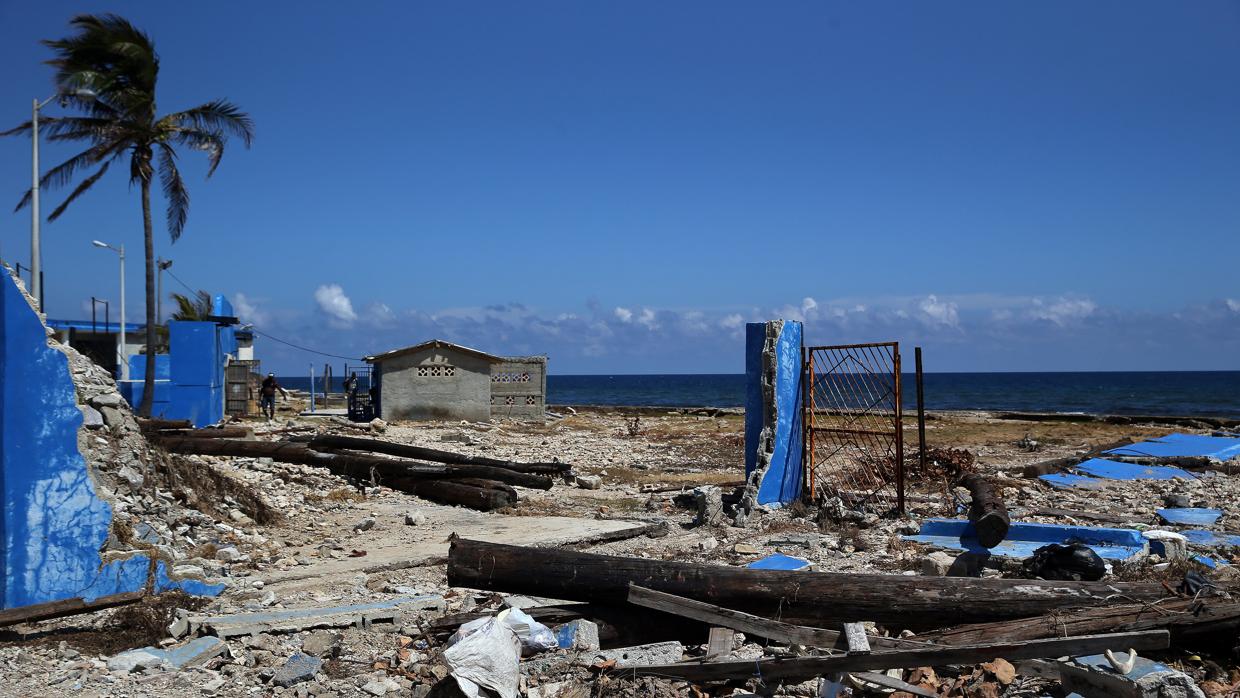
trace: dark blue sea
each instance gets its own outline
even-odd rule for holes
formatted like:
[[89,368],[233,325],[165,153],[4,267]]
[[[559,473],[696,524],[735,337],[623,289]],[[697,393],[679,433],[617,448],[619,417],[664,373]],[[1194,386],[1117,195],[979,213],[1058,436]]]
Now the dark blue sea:
[[[1240,371],[1212,372],[1135,372],[929,373],[924,376],[926,407],[931,410],[998,410],[1100,414],[1207,416],[1240,418]],[[741,374],[669,375],[553,375],[548,376],[548,404],[557,405],[667,406],[672,407],[743,407],[746,378]],[[910,374],[903,377],[906,407],[915,407],[914,377]],[[307,377],[280,377],[285,388],[310,389]],[[339,392],[340,380],[336,378],[334,390]]]

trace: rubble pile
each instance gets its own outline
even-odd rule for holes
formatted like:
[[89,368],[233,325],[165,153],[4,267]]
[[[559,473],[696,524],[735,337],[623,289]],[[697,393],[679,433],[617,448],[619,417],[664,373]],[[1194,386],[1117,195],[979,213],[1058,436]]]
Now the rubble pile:
[[[984,474],[1013,521],[1177,530],[1152,514],[1167,505],[1222,508],[1216,531],[1236,530],[1238,488],[1227,474],[1197,480],[1124,482],[1089,492],[1054,489],[995,464],[1018,464],[1080,450],[1078,440],[1056,438],[1056,430],[1080,426],[1047,424],[1034,456],[1001,426],[939,452],[903,516],[836,498],[784,508],[754,507],[743,527],[734,525],[741,457],[739,412],[643,412],[638,429],[626,414],[582,410],[540,425],[519,422],[390,424],[358,443],[362,431],[329,420],[297,417],[279,425],[229,424],[215,437],[141,425],[119,399],[110,376],[70,353],[86,423],[79,437],[98,489],[115,509],[110,551],[156,549],[178,575],[226,584],[218,599],[179,598],[156,614],[161,631],[141,634],[122,608],[9,627],[0,638],[0,695],[489,696],[544,698],[611,696],[876,695],[905,696],[1166,695],[1225,695],[1240,683],[1234,649],[1208,630],[1240,627],[1230,574],[1152,555],[1108,565],[1099,582],[1029,580],[1020,559],[980,558],[908,541],[930,517],[969,515],[977,493],[957,480],[969,472]],[[435,500],[393,474],[379,475],[289,453],[309,451],[348,463],[357,456],[410,466],[506,469],[520,503],[488,510]],[[194,453],[190,441],[260,444],[230,448],[291,450],[268,454]],[[1132,425],[1099,425],[1096,443],[1132,431]],[[516,470],[520,465],[571,464],[544,472]],[[430,461],[428,449],[456,455],[456,462]],[[1227,548],[1213,548],[1214,559],[1240,562]],[[952,416],[940,416],[935,429],[953,429]],[[179,439],[175,454],[157,445]]]

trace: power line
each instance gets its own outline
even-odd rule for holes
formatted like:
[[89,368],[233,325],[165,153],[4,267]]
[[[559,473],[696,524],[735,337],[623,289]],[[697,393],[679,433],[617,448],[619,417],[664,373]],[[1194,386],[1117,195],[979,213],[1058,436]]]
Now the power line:
[[[251,325],[252,331],[266,338],[302,351],[329,357],[350,360],[363,361],[364,359],[357,357],[344,356],[316,350],[277,338],[258,330]],[[193,295],[199,293],[174,274],[168,269],[164,269],[170,276],[188,290]]]
[[251,326],[252,331],[266,338],[309,353],[317,354],[334,358],[338,358],[348,360],[364,361],[364,359],[357,357],[343,356],[311,349],[294,343],[283,340],[262,332],[256,329]]

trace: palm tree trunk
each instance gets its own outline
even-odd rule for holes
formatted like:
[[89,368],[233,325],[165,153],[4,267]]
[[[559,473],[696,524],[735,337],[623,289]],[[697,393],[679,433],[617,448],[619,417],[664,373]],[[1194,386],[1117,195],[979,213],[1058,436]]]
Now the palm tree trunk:
[[153,234],[150,203],[150,176],[141,179],[141,195],[144,227],[145,269],[145,341],[146,347],[143,395],[138,411],[141,416],[147,417],[151,416],[155,385],[156,363],[156,326],[155,309],[156,305],[153,239]]

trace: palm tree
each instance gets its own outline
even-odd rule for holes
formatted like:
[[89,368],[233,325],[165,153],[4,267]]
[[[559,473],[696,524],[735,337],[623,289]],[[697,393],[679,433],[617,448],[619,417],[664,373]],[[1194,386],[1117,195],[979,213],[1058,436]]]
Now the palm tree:
[[207,291],[199,290],[192,297],[177,293],[172,293],[171,298],[177,304],[177,309],[172,315],[170,319],[180,321],[202,321],[213,314],[213,303],[211,295]]
[[[80,141],[90,144],[86,149],[43,174],[39,186],[46,188],[68,185],[82,170],[98,167],[82,180],[47,218],[54,222],[66,208],[104,176],[112,164],[128,155],[130,184],[140,187],[145,253],[146,346],[156,347],[154,247],[150,199],[151,183],[157,169],[166,204],[167,229],[174,244],[184,230],[189,209],[189,195],[177,167],[176,145],[202,151],[209,157],[208,178],[219,165],[228,138],[235,135],[249,148],[254,133],[250,117],[229,101],[215,100],[184,111],[158,116],[156,110],[156,88],[159,60],[150,37],[118,15],[76,15],[69,24],[78,32],[66,39],[42,41],[56,53],[47,63],[55,69],[55,83],[63,104],[79,109],[85,115],[40,119],[40,130],[52,141]],[[147,350],[143,398],[138,413],[149,417],[154,391],[155,351]],[[0,135],[29,133],[31,126],[28,122]],[[30,202],[29,191],[18,203],[18,211]]]

